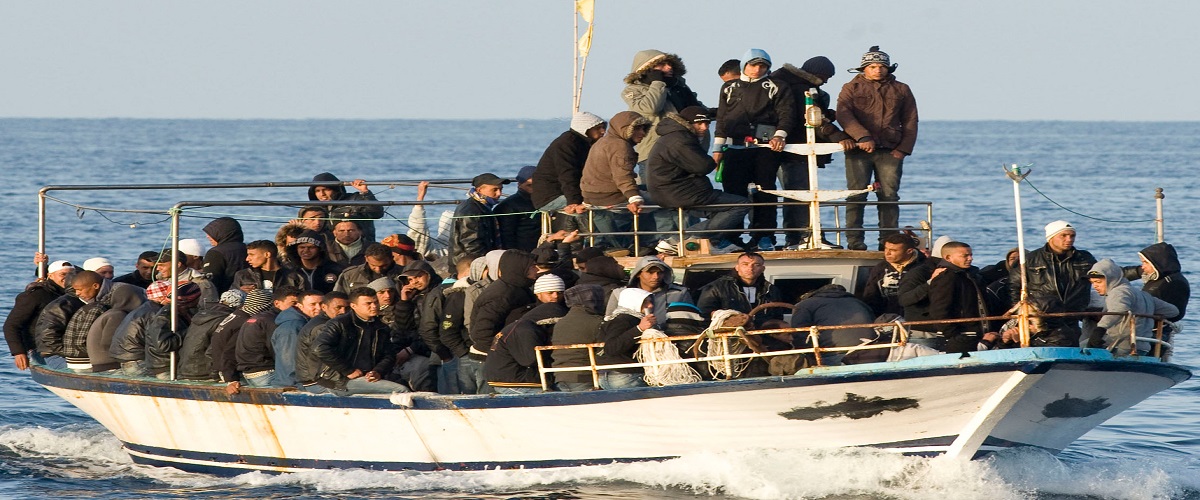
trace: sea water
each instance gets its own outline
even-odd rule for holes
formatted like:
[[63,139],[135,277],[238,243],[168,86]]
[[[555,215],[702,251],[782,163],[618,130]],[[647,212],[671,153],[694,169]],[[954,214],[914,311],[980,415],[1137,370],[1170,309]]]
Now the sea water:
[[[792,451],[734,450],[693,455],[663,462],[527,471],[388,473],[356,470],[273,475],[254,473],[224,478],[135,465],[103,427],[14,369],[9,356],[0,361],[0,497],[172,498],[293,497],[621,499],[707,497],[724,498],[980,498],[1200,498],[1200,383],[1192,379],[1153,397],[1088,433],[1057,457],[1037,450],[1010,450],[973,462],[900,456],[872,450]],[[37,247],[37,190],[46,185],[307,181],[320,171],[380,181],[370,186],[381,200],[411,200],[416,190],[402,181],[430,178],[468,178],[487,170],[510,177],[523,165],[535,164],[545,146],[568,126],[566,121],[351,121],[41,120],[0,120],[0,164],[6,174],[0,187],[5,245],[0,245],[0,316],[6,315],[14,297],[32,277],[32,255]],[[1200,269],[1200,231],[1191,219],[1199,206],[1194,170],[1200,163],[1200,123],[996,122],[925,122],[913,157],[906,160],[901,195],[904,200],[935,200],[933,231],[974,245],[977,266],[997,262],[1016,241],[1012,182],[1003,175],[1002,163],[1032,164],[1030,183],[1022,186],[1026,243],[1031,249],[1043,243],[1042,225],[1065,218],[1079,229],[1078,246],[1124,265],[1137,265],[1136,251],[1154,241],[1154,187],[1165,188],[1166,239],[1178,248],[1185,272]],[[179,200],[306,200],[304,188],[210,191],[54,191],[47,207],[47,249],[52,258],[80,262],[95,255],[112,259],[120,275],[130,271],[138,253],[163,248],[169,229],[164,212]],[[200,228],[212,218],[228,214],[243,221],[247,239],[272,239],[278,226],[295,215],[295,207],[185,208],[181,235],[204,240]],[[1197,366],[1200,328],[1191,314],[1184,322],[1173,362]],[[408,209],[394,206],[378,225],[380,234],[405,231]],[[822,188],[843,188],[844,170],[840,158],[819,173]],[[901,222],[916,226],[926,215],[921,207],[904,207]],[[432,189],[429,199],[458,200],[462,190]],[[159,213],[104,212],[110,208],[140,209]]]

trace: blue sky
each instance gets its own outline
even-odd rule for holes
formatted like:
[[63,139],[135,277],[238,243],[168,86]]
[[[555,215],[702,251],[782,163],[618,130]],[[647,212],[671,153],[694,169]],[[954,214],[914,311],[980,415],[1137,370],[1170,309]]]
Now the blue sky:
[[[553,118],[569,116],[571,99],[572,3],[566,0],[468,1],[56,1],[22,2],[4,0],[0,12],[0,117],[266,118]],[[596,0],[596,28],[582,108],[607,117],[625,108],[618,95],[635,51],[652,48],[679,54],[688,66],[688,82],[706,103],[715,106],[720,63],[754,46],[768,50],[777,66],[821,54],[832,58],[840,71],[827,88],[833,94],[852,76],[845,72],[870,45],[880,45],[900,66],[896,76],[912,86],[924,120],[1200,120],[1195,19],[1200,18],[1200,2],[1058,1],[957,2],[949,1],[768,2]]]

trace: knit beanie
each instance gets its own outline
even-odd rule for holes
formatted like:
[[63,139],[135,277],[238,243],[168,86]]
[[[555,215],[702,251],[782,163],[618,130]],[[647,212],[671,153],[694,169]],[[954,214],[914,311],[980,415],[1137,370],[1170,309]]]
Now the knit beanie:
[[572,130],[582,135],[586,135],[586,132],[592,128],[605,122],[600,116],[587,112],[576,112],[573,116],[570,127]]
[[235,309],[241,307],[246,297],[246,293],[239,289],[231,289],[222,293],[219,299],[220,303]]
[[824,56],[816,56],[805,61],[801,67],[803,71],[822,78],[823,80],[827,80],[835,74],[835,67],[831,60]]
[[388,289],[394,289],[396,285],[394,281],[388,277],[385,276],[377,279],[367,284],[367,288],[368,287],[378,292]]
[[256,289],[247,293],[241,309],[250,315],[254,315],[264,311],[271,307],[273,303],[271,293],[271,291],[263,289]]
[[934,240],[930,255],[940,258],[941,256],[942,247],[946,244],[954,240],[948,235],[943,235]]
[[538,278],[534,283],[533,290],[535,294],[546,292],[561,292],[565,290],[565,283],[561,278],[553,274],[545,274]]
[[871,46],[869,51],[863,54],[860,64],[857,68],[852,68],[847,71],[852,72],[860,72],[867,66],[871,64],[878,63],[888,67],[889,72],[894,72],[897,66],[890,63],[890,56],[886,53],[880,50],[879,46]]
[[705,330],[706,324],[703,316],[699,308],[693,304],[681,302],[673,302],[668,305],[667,312],[667,316],[664,328],[665,332],[670,336],[691,335],[697,334]]
[[1067,230],[1075,230],[1073,226],[1064,220],[1057,220],[1050,223],[1045,226],[1045,237],[1048,242],[1051,239],[1056,235]]

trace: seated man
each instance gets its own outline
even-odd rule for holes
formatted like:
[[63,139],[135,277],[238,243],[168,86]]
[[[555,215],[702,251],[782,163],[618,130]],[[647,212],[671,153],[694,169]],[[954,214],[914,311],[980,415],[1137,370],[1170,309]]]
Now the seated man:
[[312,348],[320,362],[329,369],[317,369],[315,383],[338,395],[365,394],[386,394],[409,391],[404,385],[383,379],[386,374],[390,373],[395,362],[395,350],[388,338],[387,326],[378,319],[379,306],[376,291],[366,287],[352,289],[348,296],[351,312],[332,318],[321,327],[313,341]]
[[[272,337],[276,329],[276,318],[282,311],[290,309],[295,305],[301,292],[297,289],[289,286],[279,286],[272,290],[272,306],[261,311],[247,319],[240,329],[235,342],[235,357],[238,371],[248,387],[268,387],[273,379],[275,364],[275,353]],[[242,381],[234,380],[227,384],[226,392],[230,394],[238,394]]]
[[619,288],[614,290],[609,298],[607,309],[609,316],[617,306],[619,297],[623,290],[630,288],[639,288],[651,294],[654,315],[660,323],[655,324],[655,328],[662,329],[667,317],[667,311],[669,304],[676,302],[694,303],[691,294],[687,288],[674,282],[673,270],[661,260],[652,256],[646,256],[639,259],[631,271],[627,284],[627,288]]
[[[595,232],[610,232],[627,231],[631,228],[632,217],[640,213],[645,200],[638,189],[634,169],[638,160],[634,146],[643,140],[649,131],[650,122],[637,112],[624,111],[616,114],[610,121],[612,130],[598,140],[589,151],[580,182],[580,187],[585,203],[594,207],[591,214]],[[608,246],[626,247],[632,239],[624,236],[603,238]],[[626,208],[633,215],[611,212],[609,208],[616,209]]]
[[140,254],[135,264],[135,270],[127,274],[111,279],[115,283],[127,283],[141,288],[145,288],[154,281],[154,273],[155,265],[159,258],[160,251],[147,251]]
[[[88,358],[86,342],[88,331],[97,318],[111,307],[111,295],[118,285],[92,271],[84,271],[77,274],[70,284],[77,298],[86,303],[71,316],[63,332],[62,341],[62,354],[69,368],[78,371],[91,371],[91,366]],[[120,284],[118,288],[138,288],[132,285]]]
[[[560,321],[556,324],[551,336],[551,344],[561,345],[597,343],[599,327],[604,318],[604,308],[605,296],[603,288],[598,285],[589,285],[583,284],[568,289],[564,292],[565,304],[569,309]],[[593,390],[593,379],[588,371],[555,373],[555,388],[564,392]],[[552,367],[581,367],[590,365],[587,349],[559,349],[551,351]]]
[[327,239],[325,246],[330,260],[344,267],[361,264],[363,260],[364,249],[375,241],[365,237],[362,232],[360,222],[351,220],[341,220],[334,225],[332,233],[332,239]]
[[899,301],[899,285],[902,278],[914,268],[922,264],[926,258],[916,250],[916,242],[906,234],[898,233],[883,238],[884,254],[884,261],[877,264],[872,268],[859,298],[869,305],[877,316],[887,313],[904,315],[904,308]]
[[369,246],[363,254],[365,259],[362,264],[351,266],[342,271],[333,289],[344,293],[355,288],[363,287],[380,278],[386,277],[393,279],[403,271],[402,267],[395,265],[391,249],[378,242]]
[[[598,332],[598,340],[605,344],[596,359],[597,365],[607,365],[636,363],[634,356],[639,347],[638,340],[643,332],[654,327],[658,321],[653,313],[653,305],[651,293],[639,288],[627,288],[619,291],[617,307],[600,326]],[[609,369],[600,373],[600,387],[607,390],[646,386],[643,369],[638,367]]]
[[[875,315],[868,306],[848,292],[843,286],[836,284],[828,284],[804,295],[796,307],[791,320],[791,327],[802,328],[813,326],[832,326],[874,323]],[[856,346],[863,343],[864,339],[874,338],[876,334],[873,328],[863,328],[819,330],[817,342],[820,348]],[[821,364],[827,366],[844,364],[846,351],[820,352]],[[798,348],[814,347],[807,331],[794,333],[792,344]]]
[[287,249],[289,260],[293,265],[292,270],[303,278],[305,288],[327,293],[333,290],[344,267],[329,259],[324,245],[324,241],[317,232],[309,231],[304,231]]
[[243,325],[253,316],[272,307],[272,297],[270,291],[259,289],[247,293],[242,306],[221,321],[213,333],[210,346],[212,354],[213,368],[222,383],[229,384],[240,380],[239,372],[237,366],[236,352],[237,338]]
[[[607,125],[602,118],[587,112],[576,112],[573,116],[569,130],[553,140],[543,153],[533,174],[534,182],[532,196],[533,204],[541,211],[552,212],[551,230],[575,230],[585,226],[581,224],[577,215],[584,213],[583,197],[579,187],[582,173],[591,146],[606,133]],[[566,213],[556,213],[560,210]]]
[[[707,218],[688,227],[688,231],[742,229],[744,220],[750,209],[745,204],[750,203],[747,198],[714,189],[707,176],[718,166],[702,147],[702,142],[708,138],[708,125],[712,119],[705,108],[694,106],[683,109],[679,114],[669,113],[657,125],[659,139],[650,150],[648,162],[648,188],[652,199],[664,208],[689,208],[687,216]],[[724,233],[705,233],[700,235],[713,242],[712,254],[727,253],[741,249],[732,242],[738,238],[738,230]],[[694,208],[715,204],[743,205],[734,207]],[[663,211],[666,218],[675,219],[676,211]],[[675,244],[676,237],[668,239]]]
[[95,272],[102,276],[105,279],[111,280],[115,277],[114,268],[109,259],[102,257],[93,257],[84,261],[83,270]]
[[313,343],[320,328],[332,318],[345,314],[349,308],[348,296],[344,293],[333,291],[324,295],[321,300],[319,313],[308,321],[300,330],[295,353],[295,368],[296,386],[308,392],[315,393],[328,392],[323,386],[317,384],[317,373],[323,366],[312,348]]
[[[1137,315],[1152,315],[1170,318],[1179,314],[1179,310],[1173,305],[1142,290],[1135,289],[1123,276],[1123,270],[1110,259],[1102,259],[1094,265],[1087,275],[1093,289],[1105,299],[1104,313],[1131,313]],[[1132,325],[1127,317],[1121,314],[1106,315],[1099,319],[1088,340],[1087,347],[1107,349],[1118,355],[1127,355],[1132,352],[1131,337],[1135,332],[1140,337],[1154,337],[1154,319],[1135,315]],[[1152,346],[1149,342],[1138,341],[1136,347],[1136,354],[1145,355],[1150,353]]]
[[277,258],[277,246],[269,240],[256,240],[246,245],[246,262],[249,266],[235,273],[232,286],[248,293],[253,290],[258,289],[270,290],[276,287],[288,287],[299,289],[304,286],[304,279],[301,275],[282,265]]
[[237,220],[229,217],[220,217],[212,221],[203,228],[211,246],[209,250],[205,253],[201,270],[203,274],[207,274],[219,293],[231,288],[234,276],[236,272],[246,267],[246,246],[244,242],[244,234],[240,224]]
[[97,282],[108,281],[93,271],[82,271],[75,276],[64,294],[52,300],[41,310],[34,325],[33,332],[33,338],[40,363],[52,368],[66,368],[66,362],[63,356],[63,341],[68,323],[73,315],[86,304],[77,296],[77,292],[73,289],[76,282],[80,282],[79,274],[86,272],[91,273],[91,277],[85,280]]
[[227,318],[243,305],[246,294],[239,289],[225,291],[216,303],[203,308],[194,315],[185,334],[179,350],[179,359],[178,378],[190,380],[215,380],[212,355],[209,349],[214,332],[222,323]]
[[[700,311],[706,316],[710,316],[714,310],[730,309],[745,313],[762,304],[781,301],[778,289],[769,281],[764,278],[765,262],[760,254],[752,252],[742,254],[738,259],[733,272],[717,279],[701,288],[698,303]],[[751,319],[754,327],[760,327],[767,321],[774,319],[782,319],[785,310],[781,308],[771,308],[760,312]]]
[[146,289],[146,301],[126,315],[113,334],[109,349],[109,355],[119,364],[122,375],[131,376],[142,376],[147,374],[146,367],[146,334],[150,324],[158,313],[170,300],[170,291],[169,284],[165,286],[155,286]]
[[275,318],[275,329],[270,338],[275,366],[271,385],[278,387],[292,387],[296,386],[295,363],[297,347],[299,340],[299,333],[311,318],[315,317],[321,313],[322,293],[315,290],[308,290],[300,293],[297,301],[292,307],[281,310]]
[[[976,274],[970,270],[973,257],[971,247],[965,243],[953,241],[942,246],[942,260],[938,267],[946,270],[933,277],[929,284],[929,320],[978,318],[988,316],[988,311],[984,295]],[[989,330],[986,321],[961,322],[938,325],[937,329],[945,340],[944,351],[950,353],[963,353],[976,350],[979,341]]]
[[[191,319],[197,310],[201,299],[201,290],[197,284],[188,282],[179,284],[171,294],[170,282],[161,280],[151,284],[147,291],[147,295],[154,295],[153,288],[165,289],[166,298],[164,306],[153,315],[146,324],[144,335],[145,348],[144,355],[144,367],[147,374],[165,380],[170,378],[171,358],[170,353],[178,351],[182,346],[182,340],[190,324]],[[172,299],[174,303],[176,317],[172,325]]]
[[27,285],[22,293],[17,295],[15,301],[4,322],[4,333],[11,354],[18,370],[29,369],[29,355],[36,350],[33,332],[36,322],[43,308],[66,293],[68,279],[76,272],[76,268],[69,262],[60,260],[49,263],[45,277]]
[[109,354],[113,339],[118,328],[126,316],[146,302],[146,290],[135,286],[114,283],[109,303],[104,306],[112,306],[99,315],[88,330],[86,342],[87,356],[92,372],[101,372],[118,369],[121,364]]
[[537,305],[515,322],[507,326],[496,336],[484,365],[485,378],[498,394],[521,394],[542,392],[537,357],[541,354],[534,348],[550,344],[554,324],[566,314],[567,310],[561,301],[564,285],[562,279],[552,274],[540,276],[535,282],[533,290],[538,301]]
[[478,379],[477,389],[481,394],[492,391],[483,378],[483,363],[491,349],[494,338],[510,321],[510,317],[515,311],[522,310],[536,300],[530,289],[537,274],[537,270],[534,259],[529,253],[516,250],[503,250],[497,265],[497,279],[488,284],[475,300],[470,313],[470,323],[468,328],[472,343],[467,357],[460,360],[460,373],[469,379]]

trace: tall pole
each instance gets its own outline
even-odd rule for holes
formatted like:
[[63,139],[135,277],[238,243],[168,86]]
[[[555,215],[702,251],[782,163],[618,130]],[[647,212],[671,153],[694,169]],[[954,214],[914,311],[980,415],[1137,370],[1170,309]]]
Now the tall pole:
[[1020,284],[1019,317],[1018,326],[1022,347],[1028,347],[1030,339],[1027,294],[1026,257],[1023,226],[1021,198],[1020,193],[1020,184],[1030,172],[1021,173],[1021,167],[1013,163],[1011,169],[1005,168],[1006,175],[1013,181],[1013,187],[1017,232],[1019,267],[1021,280]]
[[1156,242],[1161,243],[1165,241],[1165,230],[1163,204],[1164,197],[1163,188],[1160,187],[1155,189],[1156,209],[1156,217],[1155,221],[1156,225]]
[[573,109],[572,114],[578,112],[580,103],[579,88],[579,65],[578,42],[579,37],[578,28],[578,22],[579,14],[577,4],[572,1],[572,10],[574,30],[571,47],[572,47],[573,71],[573,84],[572,88],[573,96]]
[[[807,244],[807,249],[815,249],[820,248],[823,241],[820,216],[820,203],[818,195],[818,161],[815,148],[816,140],[815,127],[820,125],[820,120],[824,119],[821,108],[815,106],[814,97],[815,89],[811,89],[805,93],[805,118],[806,140],[809,146],[808,157],[808,164],[809,190],[813,196],[808,208],[810,212],[810,232]],[[821,117],[813,116],[814,110]]]

